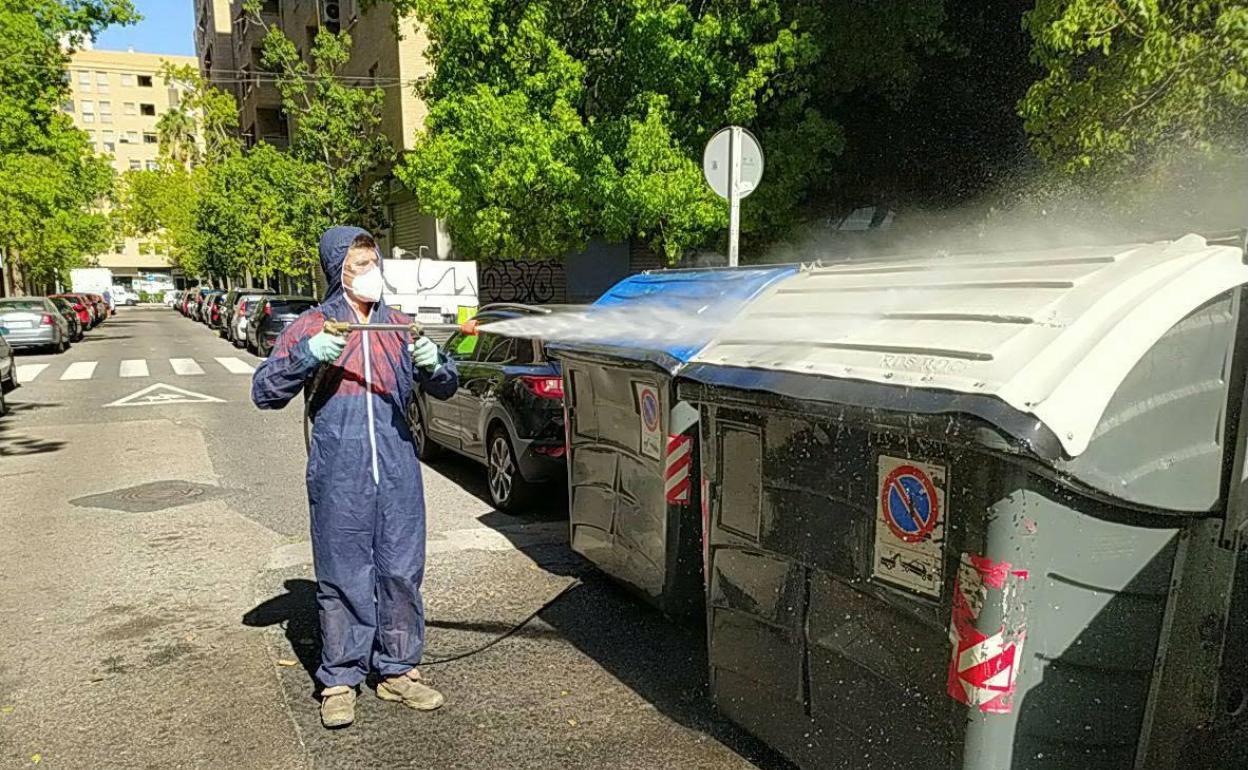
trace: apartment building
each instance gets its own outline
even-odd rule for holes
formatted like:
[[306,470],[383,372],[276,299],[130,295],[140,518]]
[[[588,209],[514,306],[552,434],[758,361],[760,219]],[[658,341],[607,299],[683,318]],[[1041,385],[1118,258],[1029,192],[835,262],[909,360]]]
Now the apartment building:
[[236,73],[232,29],[231,0],[194,0],[196,25],[195,32],[196,54],[200,64],[201,75],[216,86],[236,95],[238,91],[236,82],[239,78]]
[[[411,149],[419,132],[423,130],[428,108],[415,92],[415,82],[431,73],[424,54],[429,40],[414,19],[402,19],[397,24],[392,3],[379,1],[364,11],[359,0],[264,0],[261,12],[265,24],[280,28],[306,58],[320,28],[348,31],[353,40],[352,59],[339,74],[363,85],[379,85],[385,92],[382,129],[400,152]],[[263,141],[280,147],[288,144],[294,127],[281,108],[280,96],[270,79],[262,77],[264,70],[261,61],[263,30],[247,18],[241,0],[232,1],[234,61],[245,82],[239,88],[240,129],[246,143]],[[390,179],[387,212],[388,227],[378,234],[388,256],[397,248],[405,255],[444,258],[450,254],[450,240],[444,227],[433,217],[420,213],[416,201],[391,175],[391,169],[380,169],[378,173]]]
[[[157,168],[159,147],[156,125],[161,115],[178,102],[179,90],[166,85],[160,73],[165,61],[179,65],[196,64],[196,57],[151,54],[130,51],[81,50],[72,55],[69,72],[71,94],[64,107],[78,127],[86,131],[98,152],[112,156],[114,168],[121,174],[129,170]],[[148,274],[171,274],[171,264],[153,240],[127,238],[116,243],[111,251],[94,257],[99,266],[110,268],[123,284]]]

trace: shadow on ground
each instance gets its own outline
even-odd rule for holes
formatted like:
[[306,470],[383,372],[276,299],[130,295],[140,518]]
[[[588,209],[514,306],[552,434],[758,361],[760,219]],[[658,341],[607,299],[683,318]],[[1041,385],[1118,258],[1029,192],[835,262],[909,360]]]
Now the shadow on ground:
[[15,403],[8,400],[6,413],[0,417],[0,457],[13,456],[22,456],[53,453],[61,450],[67,445],[66,441],[41,439],[16,430],[17,420],[24,413],[60,407],[61,403],[41,403],[37,402]]
[[[706,680],[707,662],[704,636],[699,629],[677,626],[630,596],[595,572],[590,572],[537,614],[536,620],[515,632],[513,637],[537,642],[570,643],[671,720],[711,737],[764,770],[790,770],[794,767],[769,747],[720,716],[710,702]],[[254,627],[281,626],[292,650],[312,681],[321,656],[314,581],[294,578],[284,583],[285,592],[264,602],[244,615],[243,624]],[[485,619],[477,621],[442,621],[435,617],[426,620],[429,628],[486,635],[464,649],[444,649],[432,644],[422,669],[434,669],[442,660],[470,653],[494,637],[511,631],[513,626]],[[314,697],[314,689],[309,686],[308,697]]]

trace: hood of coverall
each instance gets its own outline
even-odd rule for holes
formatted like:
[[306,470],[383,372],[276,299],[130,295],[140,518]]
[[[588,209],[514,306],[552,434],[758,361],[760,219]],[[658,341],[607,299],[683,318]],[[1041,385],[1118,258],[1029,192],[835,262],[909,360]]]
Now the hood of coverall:
[[[327,292],[322,302],[327,303],[344,295],[344,289],[342,279],[342,269],[351,243],[360,235],[372,236],[367,230],[352,226],[336,226],[326,231],[321,238],[319,245],[319,258],[327,283]],[[382,256],[378,248],[378,269],[382,268]]]

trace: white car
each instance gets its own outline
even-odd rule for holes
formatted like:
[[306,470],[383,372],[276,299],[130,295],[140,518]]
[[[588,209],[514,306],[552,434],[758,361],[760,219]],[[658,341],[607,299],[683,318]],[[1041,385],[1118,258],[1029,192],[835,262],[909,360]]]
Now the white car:
[[139,296],[123,286],[115,285],[110,288],[110,292],[114,306],[127,306],[138,305]]

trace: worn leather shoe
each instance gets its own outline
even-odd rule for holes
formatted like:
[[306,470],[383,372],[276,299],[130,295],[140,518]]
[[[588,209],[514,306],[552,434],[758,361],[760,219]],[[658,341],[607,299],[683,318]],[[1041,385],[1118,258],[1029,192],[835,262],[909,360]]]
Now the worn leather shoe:
[[404,674],[384,679],[377,686],[377,696],[383,700],[402,703],[410,708],[423,711],[431,711],[440,708],[445,702],[444,695],[423,682],[419,673],[415,668]]
[[320,713],[323,726],[330,729],[345,728],[354,722],[356,695],[354,688],[346,686],[335,686],[324,689],[321,694],[322,699]]

